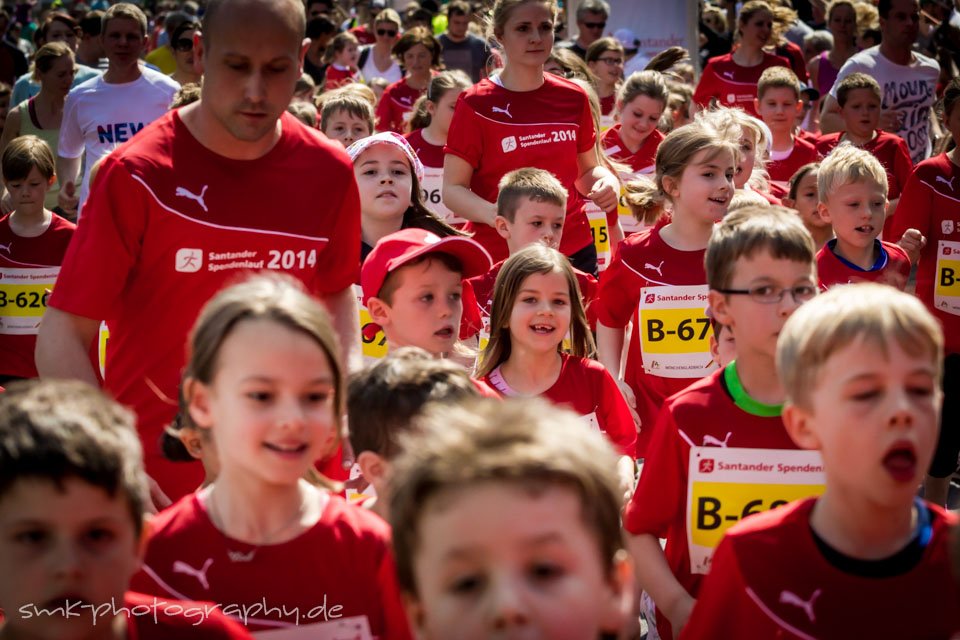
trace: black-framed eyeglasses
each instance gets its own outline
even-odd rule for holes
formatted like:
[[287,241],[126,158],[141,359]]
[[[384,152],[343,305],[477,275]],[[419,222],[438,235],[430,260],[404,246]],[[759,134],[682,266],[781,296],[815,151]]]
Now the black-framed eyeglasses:
[[193,48],[193,40],[188,38],[183,38],[176,40],[173,44],[173,49],[178,52],[190,52]]
[[716,289],[720,293],[731,295],[747,295],[756,302],[763,304],[775,304],[781,302],[785,294],[789,292],[795,302],[799,304],[808,301],[817,295],[819,289],[814,285],[799,285],[788,288],[783,288],[770,285],[760,285],[749,289]]
[[378,36],[382,36],[395,37],[397,34],[397,30],[378,29],[377,28],[376,32]]
[[597,60],[606,64],[609,66],[618,66],[624,64],[624,58],[604,58],[602,57],[597,59]]
[[590,29],[604,29],[606,26],[606,22],[583,22],[584,26]]

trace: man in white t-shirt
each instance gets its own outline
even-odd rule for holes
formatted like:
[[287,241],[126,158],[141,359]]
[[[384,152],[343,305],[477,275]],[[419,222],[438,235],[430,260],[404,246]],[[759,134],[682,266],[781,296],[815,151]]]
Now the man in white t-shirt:
[[[65,211],[77,211],[88,195],[90,169],[99,160],[168,110],[171,101],[180,85],[157,71],[141,66],[140,57],[144,47],[147,25],[146,17],[137,6],[127,3],[117,3],[104,14],[100,38],[109,62],[108,70],[102,75],[80,84],[69,93],[65,102],[59,140],[57,174],[64,188],[60,190],[59,203]],[[75,186],[84,158],[87,166],[79,194]]]
[[880,129],[900,135],[907,144],[914,165],[930,156],[931,148],[929,125],[930,110],[936,99],[936,86],[940,70],[937,61],[912,51],[919,32],[919,0],[880,0],[878,7],[882,37],[881,44],[854,55],[843,65],[827,98],[821,118],[822,133],[833,133],[844,129],[836,93],[840,81],[853,72],[864,73],[876,79],[881,87],[883,96]]

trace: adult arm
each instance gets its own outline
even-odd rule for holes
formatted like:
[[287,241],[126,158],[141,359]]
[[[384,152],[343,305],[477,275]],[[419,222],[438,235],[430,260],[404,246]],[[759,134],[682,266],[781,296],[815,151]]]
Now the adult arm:
[[601,210],[606,211],[617,207],[618,203],[620,182],[617,177],[609,170],[600,164],[596,148],[591,148],[578,154],[578,166],[579,176],[574,184],[578,191],[594,202]]
[[833,96],[828,94],[824,99],[823,105],[820,118],[820,129],[822,134],[827,134],[845,131],[845,124],[840,112],[841,109],[839,104]]
[[470,184],[474,171],[473,167],[464,159],[452,153],[446,153],[444,160],[442,195],[444,205],[457,215],[467,220],[492,226],[496,215],[496,204],[485,200],[473,192],[470,188]]
[[358,312],[355,295],[352,287],[349,286],[337,292],[321,295],[321,300],[329,313],[340,341],[341,355],[341,360],[348,371],[359,371],[363,366],[360,348],[358,321]]
[[98,387],[100,385],[91,363],[89,355],[90,346],[98,333],[100,321],[60,310],[54,307],[48,307],[44,314],[39,330],[35,352],[36,366],[41,377],[76,379]]
[[79,205],[79,194],[76,187],[76,183],[80,174],[81,162],[81,157],[73,158],[69,158],[58,155],[56,165],[56,173],[62,187],[58,196],[58,202],[61,208],[69,212],[76,212]]

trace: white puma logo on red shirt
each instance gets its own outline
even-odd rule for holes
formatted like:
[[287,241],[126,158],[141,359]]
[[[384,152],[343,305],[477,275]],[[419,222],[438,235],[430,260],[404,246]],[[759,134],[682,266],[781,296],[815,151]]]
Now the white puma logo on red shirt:
[[1,244],[0,243],[0,248],[2,248],[6,253],[11,254],[12,252],[12,241],[11,241],[5,245]]
[[813,609],[814,603],[821,593],[822,589],[816,589],[808,600],[804,600],[791,591],[781,591],[779,603],[789,604],[798,607],[804,611],[811,623],[815,622],[815,615]]
[[954,189],[953,184],[953,180],[954,182],[956,176],[951,177],[950,180],[948,180],[942,176],[937,175],[935,179],[937,182],[941,182],[945,184],[953,191]]
[[210,586],[206,574],[207,571],[213,562],[213,558],[208,558],[204,563],[201,569],[196,569],[182,561],[176,561],[173,563],[172,570],[175,573],[180,573],[190,575],[194,577],[198,580],[205,590],[209,590]]
[[720,447],[726,447],[730,437],[732,436],[732,432],[727,432],[726,436],[722,441],[712,435],[706,434],[703,437],[703,446],[708,446],[708,445]]
[[512,116],[510,112],[509,113],[510,104],[509,102],[506,107],[502,108],[494,106],[490,107],[493,113],[502,113],[511,118],[512,120]]
[[187,198],[197,202],[205,212],[208,212],[208,208],[204,200],[205,193],[209,187],[205,184],[199,194],[195,194],[183,187],[177,187],[175,193],[176,196]]
[[663,276],[662,272],[662,268],[665,261],[661,259],[659,265],[655,266],[650,263],[645,263],[644,268],[656,271],[661,277]]

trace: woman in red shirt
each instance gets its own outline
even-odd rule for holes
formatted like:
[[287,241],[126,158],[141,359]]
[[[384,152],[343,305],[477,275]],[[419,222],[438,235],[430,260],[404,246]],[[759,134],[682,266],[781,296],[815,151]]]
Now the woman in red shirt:
[[435,37],[423,27],[416,27],[405,32],[393,48],[393,54],[406,72],[402,79],[388,86],[381,97],[376,110],[378,131],[393,131],[397,133],[405,133],[405,125],[416,101],[425,92],[434,72],[440,65],[441,46]]

